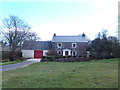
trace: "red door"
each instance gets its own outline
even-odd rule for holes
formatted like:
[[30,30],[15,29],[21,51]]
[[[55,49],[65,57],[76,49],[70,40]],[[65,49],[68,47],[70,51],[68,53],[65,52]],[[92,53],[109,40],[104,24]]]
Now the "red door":
[[43,55],[43,51],[39,50],[34,50],[34,58],[42,58]]

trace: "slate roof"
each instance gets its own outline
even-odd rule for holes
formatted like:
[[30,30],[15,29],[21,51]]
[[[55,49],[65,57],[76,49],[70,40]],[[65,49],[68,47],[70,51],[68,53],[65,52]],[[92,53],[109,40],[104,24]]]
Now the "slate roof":
[[21,49],[30,50],[51,50],[52,48],[52,46],[51,41],[36,41],[35,43],[30,46],[27,46]]
[[39,41],[35,43],[35,46],[34,50],[51,50],[52,46],[51,41]]
[[88,37],[78,36],[53,36],[52,42],[87,42],[91,40],[87,38]]

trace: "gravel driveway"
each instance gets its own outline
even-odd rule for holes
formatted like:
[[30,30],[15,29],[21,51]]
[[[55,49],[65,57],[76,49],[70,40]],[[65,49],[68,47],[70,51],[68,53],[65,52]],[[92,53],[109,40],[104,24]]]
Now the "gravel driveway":
[[16,69],[25,67],[31,64],[36,63],[41,61],[41,59],[29,59],[25,61],[19,63],[13,64],[8,65],[0,66],[0,71],[6,71]]

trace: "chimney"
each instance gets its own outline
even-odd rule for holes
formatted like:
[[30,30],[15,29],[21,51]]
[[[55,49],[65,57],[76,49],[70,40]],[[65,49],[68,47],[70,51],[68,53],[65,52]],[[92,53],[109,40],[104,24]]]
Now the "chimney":
[[53,36],[56,36],[55,32]]
[[83,33],[82,36],[83,37],[87,36]]

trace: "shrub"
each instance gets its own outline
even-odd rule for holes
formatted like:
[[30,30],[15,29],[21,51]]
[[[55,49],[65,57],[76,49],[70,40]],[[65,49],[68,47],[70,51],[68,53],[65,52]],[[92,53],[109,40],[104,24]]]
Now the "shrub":
[[46,58],[46,56],[42,56],[42,58]]
[[[11,55],[12,51],[2,51],[2,60],[6,59],[10,59],[11,57]],[[16,51],[14,55],[14,59],[22,59],[22,52],[20,51]]]
[[2,60],[2,62],[8,62],[9,60],[10,59],[6,59]]
[[22,52],[20,51],[16,51],[16,57],[17,59],[21,59],[22,57]]
[[43,61],[51,61],[64,62],[76,62],[85,61],[89,61],[93,59],[89,57],[84,58],[86,57],[80,57],[72,56],[68,56],[68,58],[67,58],[64,56],[43,56],[41,60],[41,61],[45,62]]
[[78,57],[82,57],[80,54]]
[[68,56],[68,58],[71,58],[73,56]]
[[63,56],[63,58],[66,58],[66,56]]
[[53,50],[49,50],[46,54],[49,56],[57,56],[57,52]]
[[75,57],[77,56],[72,56]]
[[9,51],[2,51],[2,60],[7,59],[9,59],[10,53],[9,55]]
[[54,56],[53,58],[55,59],[62,58],[62,56]]

